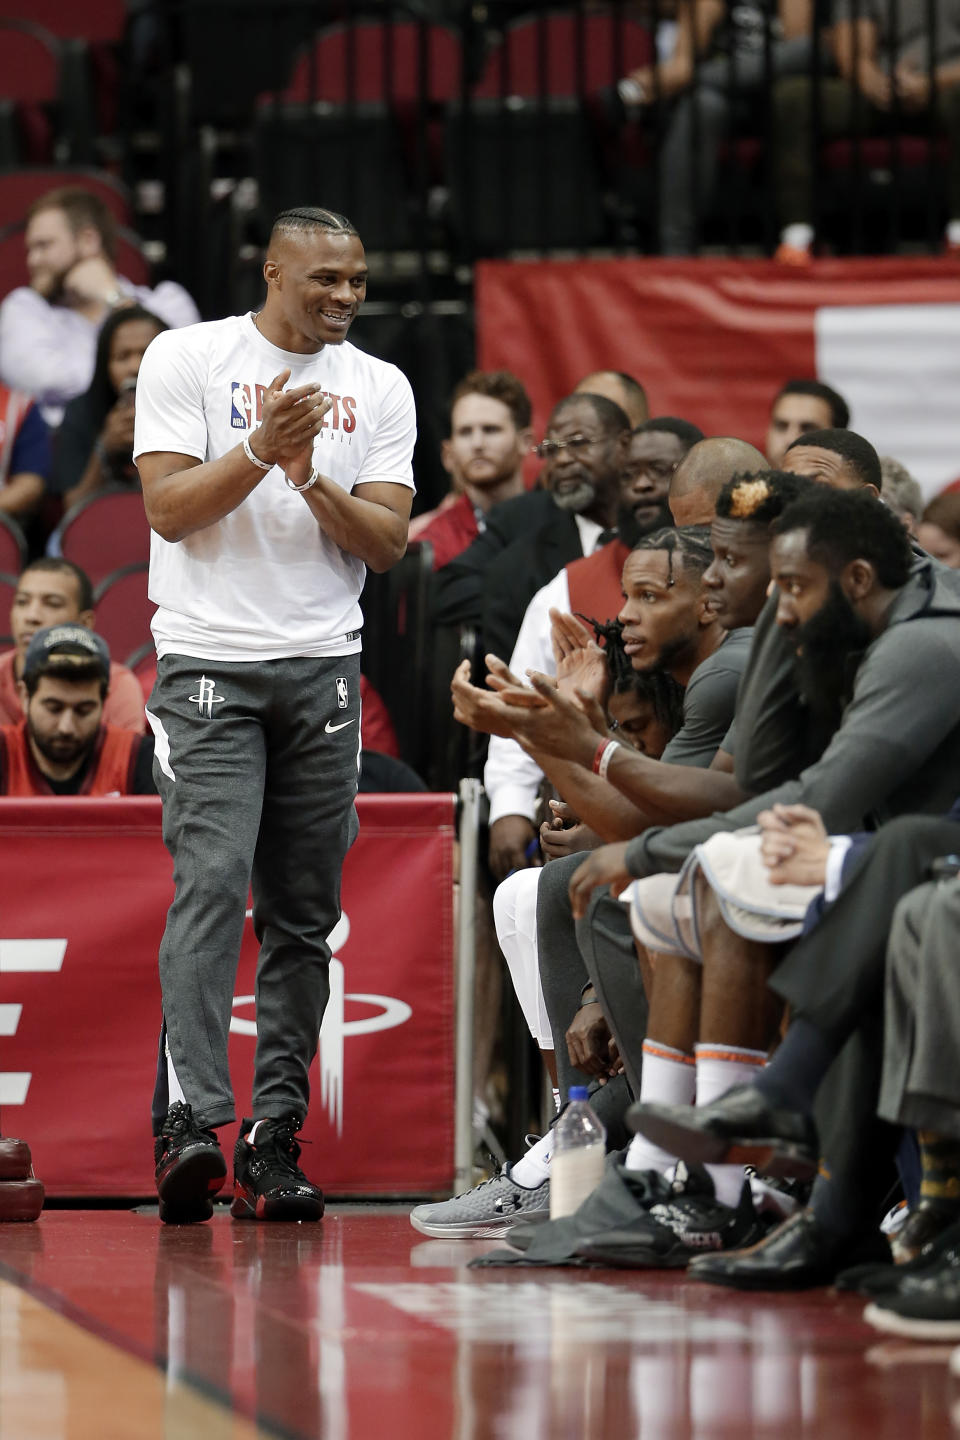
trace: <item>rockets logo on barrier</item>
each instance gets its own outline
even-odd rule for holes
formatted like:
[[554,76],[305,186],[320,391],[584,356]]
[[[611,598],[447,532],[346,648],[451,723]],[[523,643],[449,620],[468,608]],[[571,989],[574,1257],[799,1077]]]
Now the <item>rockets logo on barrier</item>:
[[[0,1095],[5,1131],[27,1137],[50,1196],[148,1197],[154,1192],[150,1112],[162,1010],[156,956],[172,892],[170,859],[161,842],[159,801],[141,798],[0,800],[0,834],[8,837],[0,874]],[[421,1194],[444,1188],[453,1179],[453,796],[425,795],[359,797],[360,836],[347,857],[343,880],[343,917],[331,936],[330,997],[311,1074],[312,1100],[302,1139],[312,1141],[324,1188],[331,1194]],[[256,940],[249,926],[240,955],[230,1038],[230,1062],[238,1115],[249,1114],[254,1064]],[[36,886],[37,874],[57,874],[56,888]],[[219,1135],[228,1154],[235,1138],[228,1126]],[[376,1114],[378,1144],[369,1145],[371,1114]]]

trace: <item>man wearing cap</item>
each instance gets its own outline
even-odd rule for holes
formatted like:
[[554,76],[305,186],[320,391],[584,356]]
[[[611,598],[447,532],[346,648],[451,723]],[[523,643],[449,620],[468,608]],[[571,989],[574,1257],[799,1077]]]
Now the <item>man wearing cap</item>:
[[17,796],[155,794],[152,776],[154,740],[102,721],[109,683],[110,657],[104,640],[82,624],[66,624],[43,628],[34,634],[27,651],[19,687],[25,718],[17,725],[0,727],[0,795]]

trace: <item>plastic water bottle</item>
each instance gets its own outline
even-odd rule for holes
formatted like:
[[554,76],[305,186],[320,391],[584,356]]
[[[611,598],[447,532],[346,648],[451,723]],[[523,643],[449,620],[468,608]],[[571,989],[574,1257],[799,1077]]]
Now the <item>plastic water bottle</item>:
[[554,1143],[550,1169],[550,1219],[556,1219],[573,1214],[602,1179],[604,1169],[606,1130],[589,1104],[587,1086],[572,1086],[569,1090],[569,1103],[554,1129]]

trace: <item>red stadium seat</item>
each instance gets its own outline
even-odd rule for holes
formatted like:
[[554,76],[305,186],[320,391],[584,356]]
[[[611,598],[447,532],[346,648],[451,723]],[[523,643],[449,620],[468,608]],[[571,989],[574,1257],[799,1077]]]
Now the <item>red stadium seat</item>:
[[68,512],[55,533],[62,554],[82,568],[95,586],[121,568],[145,564],[149,559],[150,532],[140,492],[117,489],[103,492],[83,501]]
[[123,185],[104,171],[82,168],[44,168],[19,169],[0,173],[0,223],[5,228],[21,223],[33,203],[51,190],[65,186],[78,186],[93,193],[104,202],[120,226],[130,228],[133,224],[133,213],[129,194]]
[[[10,517],[0,512],[0,572],[6,575],[18,575],[26,559],[27,549],[25,537],[18,523]],[[4,614],[0,610],[0,620]]]
[[126,8],[123,0],[85,0],[79,5],[76,0],[4,0],[4,17],[20,19],[41,26],[60,39],[78,38],[93,44],[116,43],[122,38],[126,22]]
[[460,94],[462,57],[459,36],[439,24],[422,28],[414,22],[389,23],[374,19],[348,25],[337,25],[320,33],[297,62],[289,84],[279,98],[288,103],[309,103],[320,101],[341,105],[351,100],[360,103],[387,102],[399,106],[415,106],[421,91],[421,44],[425,44],[423,71],[426,81],[425,93],[430,102],[443,103]]
[[133,656],[140,654],[151,639],[150,622],[156,608],[149,600],[147,594],[148,565],[143,562],[122,567],[100,581],[95,590],[95,628],[107,642],[113,659],[126,665]]
[[479,82],[472,92],[475,98],[513,97],[565,99],[581,95],[593,96],[601,89],[615,85],[627,72],[653,61],[653,41],[649,28],[636,19],[609,10],[591,13],[556,11],[518,20],[507,27],[502,45],[491,53]]
[[[4,630],[8,627],[13,601],[18,585],[18,577],[14,574],[0,572],[0,625]],[[0,638],[0,653],[11,648],[13,643],[10,636],[3,634]]]
[[60,47],[54,37],[35,27],[2,20],[0,24],[0,116],[2,122],[0,160],[7,165],[20,161],[43,163],[51,158],[56,130],[54,119],[59,106],[61,61]]
[[143,644],[128,656],[126,663],[137,677],[144,695],[145,704],[149,699],[157,674],[157,657],[155,643],[153,639]]

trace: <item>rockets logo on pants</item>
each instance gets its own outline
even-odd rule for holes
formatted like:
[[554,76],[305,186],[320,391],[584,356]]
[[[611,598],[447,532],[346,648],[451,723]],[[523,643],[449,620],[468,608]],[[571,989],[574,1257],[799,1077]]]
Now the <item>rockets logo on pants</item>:
[[818,378],[842,392],[851,407],[851,427],[906,465],[929,496],[960,475],[956,438],[956,397],[960,390],[960,264],[950,258],[822,260],[799,272],[770,261],[631,260],[551,262],[488,262],[477,266],[478,363],[485,369],[508,368],[522,376],[534,402],[534,423],[541,435],[552,406],[589,372],[606,368],[633,374],[647,388],[651,415],[677,415],[698,424],[707,435],[735,435],[763,448],[770,403],[782,383],[791,378]]
[[[0,1131],[28,1138],[38,1173],[52,1196],[149,1197],[154,1189],[150,1112],[161,1010],[156,956],[172,891],[170,859],[161,841],[159,801],[153,798],[0,800],[0,836],[7,836],[0,881]],[[453,1179],[454,1015],[453,972],[453,880],[454,796],[360,796],[360,833],[343,870],[343,917],[332,935],[331,996],[311,1077],[311,1110],[304,1130],[306,1170],[331,1194],[425,1193],[446,1187]],[[254,983],[257,943],[248,923],[236,985],[229,1045],[238,1117],[249,1112],[255,1040]],[[219,1135],[226,1154],[231,1155],[236,1128],[224,1126]]]

